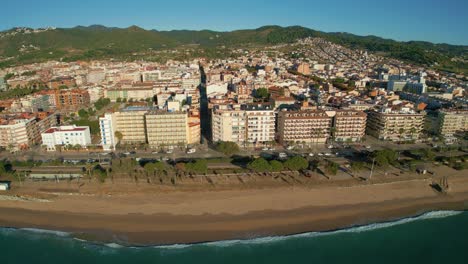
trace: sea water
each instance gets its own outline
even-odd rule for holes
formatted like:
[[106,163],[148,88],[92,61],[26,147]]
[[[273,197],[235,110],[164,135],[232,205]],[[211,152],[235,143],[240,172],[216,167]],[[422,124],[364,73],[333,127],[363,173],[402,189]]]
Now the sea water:
[[14,229],[6,228],[0,229],[0,263],[110,263],[114,264],[123,263],[278,263],[431,263],[468,263],[468,212],[446,211],[436,211],[427,213],[417,217],[406,218],[391,222],[379,223],[328,232],[313,232],[287,236],[258,238],[249,240],[232,240],[189,245],[184,244],[162,246],[128,247],[113,243],[105,245],[101,245],[73,238],[68,233],[31,229]]

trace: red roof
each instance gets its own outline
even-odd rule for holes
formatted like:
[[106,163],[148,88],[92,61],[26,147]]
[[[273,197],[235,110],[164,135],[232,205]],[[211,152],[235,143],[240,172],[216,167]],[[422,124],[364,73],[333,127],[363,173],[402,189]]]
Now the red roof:
[[67,132],[80,131],[84,131],[87,129],[83,127],[78,127],[71,129],[64,129],[53,127],[54,128],[50,128],[43,133],[47,133],[62,132]]

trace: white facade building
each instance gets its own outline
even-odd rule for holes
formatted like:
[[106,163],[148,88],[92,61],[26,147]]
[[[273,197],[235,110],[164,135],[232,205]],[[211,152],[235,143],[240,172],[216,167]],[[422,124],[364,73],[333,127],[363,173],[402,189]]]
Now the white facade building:
[[102,144],[104,150],[108,151],[111,150],[115,150],[115,147],[117,143],[117,139],[115,137],[115,133],[114,124],[115,124],[113,115],[108,113],[103,117],[99,118],[100,131],[101,135],[101,146]]
[[90,130],[88,126],[74,126],[70,126],[52,127],[47,130],[41,134],[43,145],[47,145],[47,150],[52,151],[56,151],[56,145],[79,145],[85,147],[91,143],[91,139]]

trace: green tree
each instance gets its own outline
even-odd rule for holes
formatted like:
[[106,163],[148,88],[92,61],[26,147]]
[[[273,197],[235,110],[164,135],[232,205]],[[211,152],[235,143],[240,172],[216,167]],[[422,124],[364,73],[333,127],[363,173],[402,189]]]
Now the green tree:
[[270,163],[271,171],[278,172],[283,170],[284,168],[283,163],[279,161],[275,160],[272,160],[268,163]]
[[354,161],[356,162],[351,162],[350,167],[351,165],[351,170],[354,172],[358,172],[364,169],[365,168],[365,164],[364,162]]
[[208,169],[207,165],[207,161],[204,159],[199,159],[194,162],[188,163],[185,166],[185,168],[187,172],[198,173],[200,174],[207,173],[207,169]]
[[272,167],[271,169],[270,163],[263,158],[259,158],[254,160],[247,165],[247,168],[256,172],[266,172],[271,171]]
[[332,161],[328,161],[326,165],[326,172],[332,175],[336,175],[338,171],[339,165],[336,163]]
[[118,143],[120,143],[123,138],[123,134],[119,131],[115,131],[114,134],[117,139],[118,139]]
[[290,170],[296,171],[300,170],[307,169],[309,165],[307,160],[304,158],[300,156],[295,156],[290,158],[284,162],[284,167],[288,168]]
[[222,153],[227,156],[231,156],[236,153],[239,152],[239,147],[236,143],[228,141],[227,142],[221,141],[216,144],[216,149],[217,151]]
[[264,99],[268,99],[269,97],[269,93],[267,88],[259,88],[255,90],[255,97],[261,99],[259,98]]
[[385,167],[389,165],[390,164],[394,164],[398,157],[397,158],[398,155],[396,151],[388,149],[383,149],[385,150],[379,150],[374,152],[373,154],[373,158],[374,158],[377,165],[383,167]]
[[80,109],[78,112],[79,117],[83,119],[87,119],[89,116],[88,112],[84,109]]

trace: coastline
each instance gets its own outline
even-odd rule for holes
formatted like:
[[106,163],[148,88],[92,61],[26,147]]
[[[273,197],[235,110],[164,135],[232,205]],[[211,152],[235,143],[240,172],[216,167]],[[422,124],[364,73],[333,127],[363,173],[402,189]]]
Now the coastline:
[[[301,224],[286,224],[256,229],[248,229],[244,231],[232,230],[192,231],[178,231],[174,230],[162,231],[146,231],[138,232],[108,229],[78,228],[71,225],[67,227],[56,225],[36,225],[32,223],[12,223],[1,219],[0,224],[2,228],[43,230],[47,233],[66,233],[72,238],[85,241],[89,243],[100,244],[115,243],[121,246],[142,247],[201,244],[224,241],[239,240],[247,240],[268,237],[291,236],[313,232],[326,233],[374,224],[392,222],[409,218],[418,217],[430,212],[441,211],[468,211],[468,192],[462,200],[446,202],[436,202],[428,205],[429,200],[419,200],[427,206],[414,205],[401,207],[391,210],[386,209],[389,204],[376,204],[364,206],[378,207],[383,209],[364,213],[360,211],[348,216],[342,216],[338,219],[312,219]],[[6,211],[2,208],[0,212],[5,213],[15,213],[31,219],[35,217],[41,217],[39,212],[29,211]],[[259,215],[270,216],[278,212],[257,212],[245,216],[245,218],[255,218]],[[294,211],[287,212],[288,215],[300,215],[311,212],[312,208],[303,208],[302,212]],[[53,216],[66,217],[66,214],[51,215]],[[214,220],[219,221],[218,217],[208,216]],[[232,221],[243,221],[243,218],[237,218]],[[189,221],[198,220],[189,217]],[[223,222],[227,225],[233,222]],[[340,209],[338,208],[325,208],[328,209]],[[99,225],[105,224],[99,221]],[[80,221],[84,219],[76,219]]]
[[448,195],[436,194],[428,185],[427,180],[421,180],[383,184],[346,187],[326,187],[311,189],[297,187],[260,190],[244,190],[192,193],[170,193],[153,195],[143,194],[136,196],[102,197],[85,196],[81,197],[57,197],[46,203],[41,202],[0,201],[0,226],[18,228],[34,228],[61,231],[71,233],[73,237],[89,241],[137,246],[187,244],[238,239],[249,239],[261,237],[290,235],[308,232],[317,232],[330,231],[380,222],[386,222],[419,215],[430,211],[447,210],[462,211],[468,209],[468,177],[458,176],[452,180],[454,186]]

